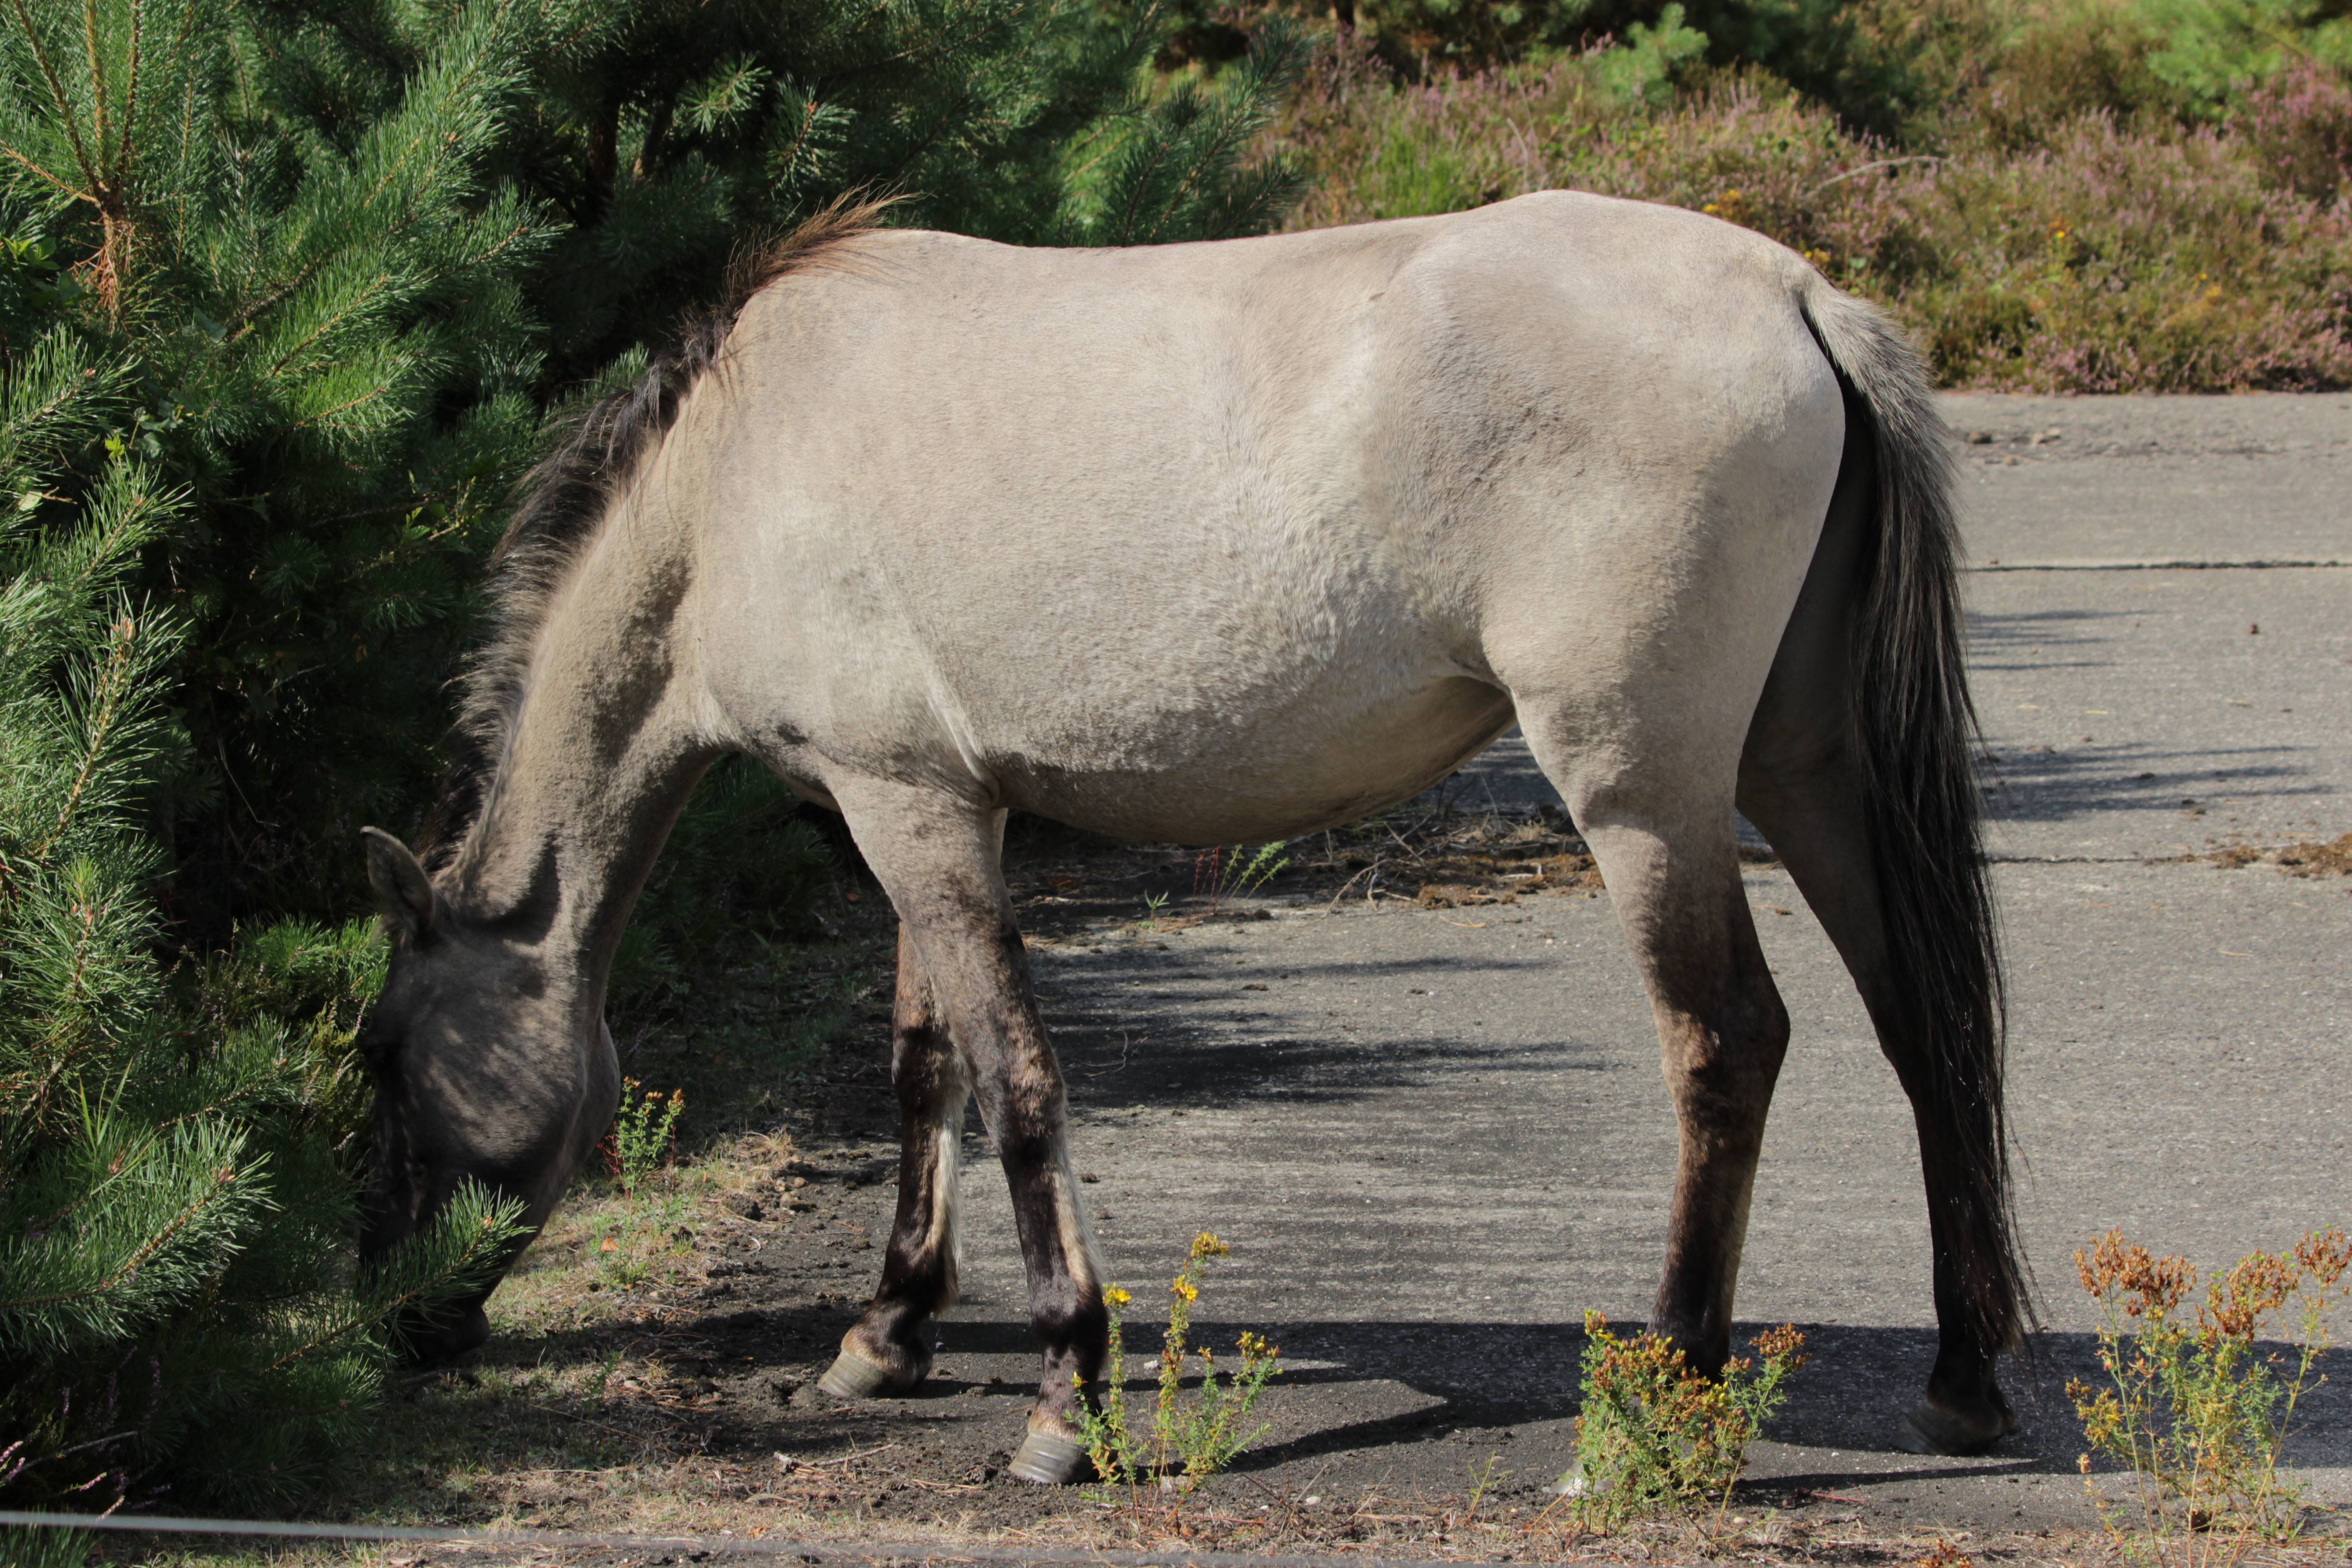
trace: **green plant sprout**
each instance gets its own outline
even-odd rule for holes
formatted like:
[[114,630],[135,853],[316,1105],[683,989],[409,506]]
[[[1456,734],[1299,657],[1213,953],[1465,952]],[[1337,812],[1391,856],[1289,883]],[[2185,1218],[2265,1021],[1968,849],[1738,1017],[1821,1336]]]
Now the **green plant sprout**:
[[1805,1362],[1803,1336],[1791,1324],[1767,1331],[1750,1342],[1759,1363],[1733,1358],[1712,1381],[1687,1365],[1683,1352],[1647,1331],[1627,1339],[1612,1335],[1601,1313],[1587,1311],[1581,1377],[1581,1413],[1577,1419],[1577,1465],[1560,1483],[1579,1523],[1596,1530],[1608,1530],[1636,1517],[1675,1510],[1696,1521],[1699,1510],[1711,1503],[1719,1521],[1755,1437],[1786,1399],[1784,1384]]
[[1246,896],[1265,885],[1289,865],[1286,842],[1277,841],[1256,846],[1213,847],[1196,858],[1194,872],[1195,892],[1205,892],[1213,908],[1220,907],[1229,899]]
[[[2280,1475],[2279,1461],[2298,1403],[2322,1379],[2313,1369],[2329,1342],[2324,1314],[2352,1265],[2352,1243],[2339,1226],[2307,1234],[2291,1252],[2250,1254],[2210,1284],[2192,1324],[2179,1310],[2198,1284],[2198,1271],[2184,1258],[2156,1258],[2113,1229],[2076,1259],[2081,1283],[2103,1306],[2098,1352],[2108,1387],[2071,1379],[2067,1388],[2092,1448],[2132,1472],[2142,1531],[2121,1528],[2130,1510],[2101,1495],[2090,1475],[2091,1453],[2080,1459],[2094,1507],[2126,1562],[2185,1568],[2226,1568],[2242,1561],[2257,1542],[2286,1541],[2299,1527],[2300,1489]],[[2254,1348],[2265,1319],[2293,1302],[2300,1312],[2292,1373],[2281,1374],[2286,1357]]]
[[675,1125],[685,1106],[683,1089],[673,1090],[667,1098],[653,1090],[637,1097],[638,1081],[632,1078],[624,1079],[623,1091],[611,1135],[607,1161],[609,1172],[623,1193],[634,1197],[650,1175],[673,1151]]
[[675,1128],[685,1104],[684,1089],[674,1089],[667,1096],[650,1090],[640,1093],[641,1084],[633,1078],[625,1079],[614,1124],[601,1149],[606,1171],[625,1200],[617,1229],[599,1238],[594,1259],[606,1283],[625,1288],[635,1286],[655,1272],[654,1265],[640,1255],[632,1239],[646,1221],[644,1196],[652,1175],[675,1150]]
[[[1102,1295],[1110,1315],[1107,1375],[1104,1392],[1086,1411],[1083,1436],[1099,1479],[1134,1491],[1148,1479],[1188,1489],[1225,1467],[1267,1427],[1246,1425],[1256,1402],[1277,1368],[1278,1349],[1253,1331],[1243,1331],[1237,1343],[1238,1366],[1222,1382],[1213,1351],[1189,1344],[1192,1309],[1200,1298],[1199,1282],[1211,1258],[1228,1256],[1229,1247],[1211,1232],[1195,1237],[1184,1265],[1171,1282],[1170,1315],[1159,1361],[1158,1392],[1148,1432],[1133,1429],[1127,1403],[1122,1310],[1133,1298],[1118,1286],[1107,1287]],[[1199,1392],[1188,1409],[1180,1396],[1186,1367],[1196,1355],[1202,1370]]]

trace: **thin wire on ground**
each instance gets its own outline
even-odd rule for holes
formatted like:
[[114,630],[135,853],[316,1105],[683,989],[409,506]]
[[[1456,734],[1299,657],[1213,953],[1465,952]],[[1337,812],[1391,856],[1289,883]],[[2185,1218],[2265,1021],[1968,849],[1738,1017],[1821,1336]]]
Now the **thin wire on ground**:
[[1462,1560],[1417,1560],[1361,1555],[1303,1556],[1228,1552],[1125,1552],[1090,1549],[899,1542],[856,1543],[728,1535],[651,1534],[531,1529],[474,1531],[433,1527],[229,1520],[145,1515],[77,1515],[0,1510],[0,1527],[50,1528],[156,1533],[482,1546],[683,1552],[711,1554],[798,1559],[806,1563],[1070,1564],[1118,1568],[1461,1568]]

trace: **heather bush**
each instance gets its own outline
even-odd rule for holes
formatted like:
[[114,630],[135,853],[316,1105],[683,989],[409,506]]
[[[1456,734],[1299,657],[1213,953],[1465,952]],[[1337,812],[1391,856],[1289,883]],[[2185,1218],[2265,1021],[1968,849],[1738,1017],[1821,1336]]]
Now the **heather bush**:
[[[2352,92],[2340,77],[2308,62],[2251,87],[2227,119],[2214,125],[2116,106],[2126,91],[2051,68],[2045,79],[2077,82],[2065,115],[2042,119],[2019,109],[1976,116],[1937,152],[1919,152],[1849,129],[1832,111],[1759,68],[1700,69],[1661,99],[1626,87],[1631,47],[1603,46],[1524,66],[1411,85],[1395,80],[1362,44],[1343,39],[1327,47],[1278,135],[1323,179],[1295,221],[1301,226],[1454,211],[1538,189],[1559,187],[1679,205],[1752,228],[1801,250],[1839,283],[1885,302],[1916,332],[1945,384],[2046,392],[2300,390],[2352,384],[2352,215],[2341,195],[2352,155]],[[2001,100],[2014,81],[1985,88],[1986,101]]]
[[2352,176],[2352,88],[2344,76],[2306,61],[2290,67],[2248,94],[2235,122],[2260,174],[2267,182],[2317,202],[2334,201]]
[[2265,181],[2246,137],[2205,129],[2165,139],[2125,132],[2103,116],[2081,119],[2046,149],[2011,158],[1982,152],[1897,179],[1909,217],[1911,262],[1861,279],[1895,307],[1924,338],[1944,379],[1956,384],[2070,392],[2308,389],[2352,381],[2347,266],[2352,263],[2352,214]]
[[2158,38],[2132,0],[2037,0],[1979,59],[1972,84],[1955,77],[1956,96],[1966,100],[1958,110],[1975,136],[2000,147],[2038,146],[2051,129],[2091,113],[2103,113],[2127,121],[2141,117],[2177,118],[2169,107],[2169,90],[2148,64]]

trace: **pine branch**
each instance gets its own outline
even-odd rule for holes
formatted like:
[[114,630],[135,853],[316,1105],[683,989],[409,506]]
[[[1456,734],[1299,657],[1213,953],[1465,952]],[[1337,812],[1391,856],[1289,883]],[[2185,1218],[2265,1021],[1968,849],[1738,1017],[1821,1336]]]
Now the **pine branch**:
[[131,695],[131,654],[136,626],[119,621],[111,630],[111,642],[98,681],[99,704],[89,723],[80,763],[50,830],[29,848],[29,856],[42,860],[67,832],[89,783],[107,756],[108,745],[126,699]]
[[[28,47],[50,90],[51,106],[64,127],[85,184],[94,191],[102,184],[98,163],[90,157],[82,140],[70,97],[66,90],[43,40],[40,28],[29,8],[28,0],[9,0]],[[96,197],[79,191],[69,192],[79,199],[96,203]],[[45,173],[21,158],[35,173]],[[71,189],[49,176],[62,189]]]

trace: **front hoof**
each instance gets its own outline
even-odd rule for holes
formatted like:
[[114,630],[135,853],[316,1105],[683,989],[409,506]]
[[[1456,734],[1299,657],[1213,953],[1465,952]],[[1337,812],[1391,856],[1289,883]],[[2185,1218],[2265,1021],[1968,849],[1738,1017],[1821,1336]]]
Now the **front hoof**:
[[2018,1423],[2006,1404],[1997,1398],[1978,1420],[1967,1419],[1928,1399],[1922,1399],[1902,1424],[1896,1436],[1896,1446],[1904,1452],[1925,1456],[1968,1457],[1983,1454],[2002,1437],[2017,1430]]
[[1008,1467],[1008,1473],[1016,1479],[1044,1485],[1064,1485],[1077,1479],[1089,1466],[1087,1449],[1080,1443],[1031,1430]]
[[851,1401],[895,1396],[911,1392],[923,1380],[920,1371],[910,1377],[874,1363],[845,1349],[816,1383],[817,1391],[833,1397]]
[[413,1314],[395,1324],[395,1332],[407,1358],[420,1366],[436,1366],[456,1360],[484,1343],[491,1333],[485,1309],[477,1302],[446,1317]]

